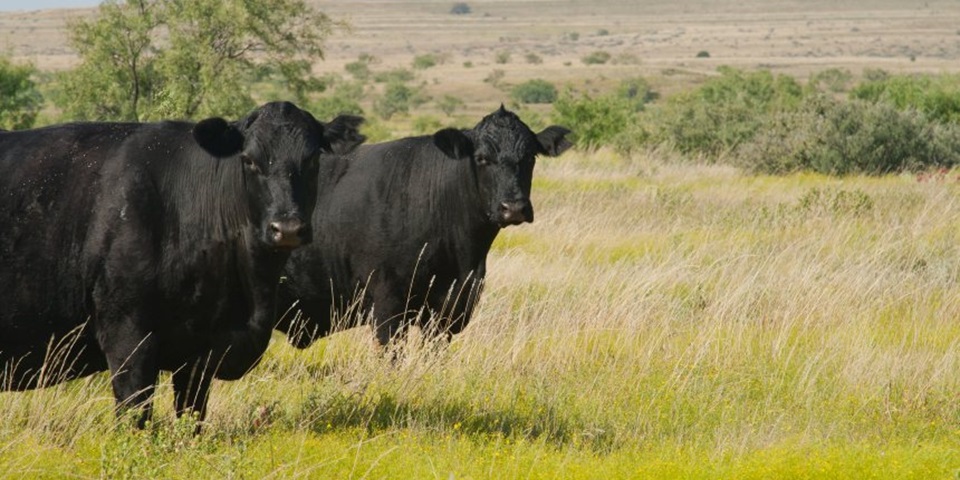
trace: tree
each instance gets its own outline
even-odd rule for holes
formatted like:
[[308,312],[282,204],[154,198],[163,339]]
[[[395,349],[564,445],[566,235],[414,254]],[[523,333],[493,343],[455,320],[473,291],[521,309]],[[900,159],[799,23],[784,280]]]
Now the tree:
[[138,121],[163,117],[192,118],[211,115],[239,116],[256,104],[251,91],[255,78],[281,82],[296,100],[303,103],[308,92],[322,90],[323,84],[310,74],[312,61],[322,57],[323,42],[338,24],[322,13],[306,5],[304,0],[275,0],[267,3],[250,0],[108,0],[101,5],[95,19],[76,21],[70,25],[70,41],[81,57],[81,65],[62,75],[63,93],[58,102],[67,117],[76,119]]
[[0,57],[0,128],[7,129],[24,129],[32,127],[35,121],[43,100],[32,78],[36,71],[32,65],[26,64],[16,65],[7,58]]

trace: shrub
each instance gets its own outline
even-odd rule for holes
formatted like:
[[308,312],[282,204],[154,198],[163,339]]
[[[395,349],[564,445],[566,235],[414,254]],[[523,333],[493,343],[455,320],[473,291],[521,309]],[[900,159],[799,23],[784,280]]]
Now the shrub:
[[383,72],[379,72],[374,75],[374,81],[378,83],[402,83],[412,81],[415,77],[414,73],[404,68],[399,68]]
[[441,99],[436,102],[438,109],[448,116],[450,116],[458,109],[463,108],[464,104],[462,100],[457,97],[450,95],[444,95]]
[[368,63],[357,61],[348,63],[344,66],[345,70],[355,79],[361,81],[365,81],[369,78],[371,73]]
[[471,7],[467,3],[459,2],[454,4],[450,11],[451,14],[458,15],[465,15],[471,13]]
[[737,163],[751,171],[767,173],[786,173],[799,170],[811,170],[827,174],[839,175],[859,173],[876,174],[952,166],[960,163],[960,126],[935,122],[916,110],[899,110],[890,105],[859,100],[842,101],[821,95],[807,99],[798,111],[783,112],[769,117],[768,127],[738,150]]
[[578,147],[592,149],[611,144],[616,138],[630,126],[637,123],[636,114],[633,103],[614,94],[592,97],[586,94],[578,95],[568,91],[554,102],[554,119],[556,123],[566,126],[572,130]]
[[641,77],[623,79],[615,92],[620,97],[633,102],[635,111],[642,111],[646,104],[658,98],[658,94],[652,90],[648,81]]
[[557,89],[553,84],[545,80],[539,79],[534,79],[520,84],[513,88],[511,95],[513,99],[519,103],[534,104],[546,104],[553,103],[557,97]]
[[311,112],[319,118],[333,118],[340,114],[345,114],[362,115],[364,112],[359,102],[363,97],[364,88],[362,84],[358,82],[352,83],[343,83],[338,85],[331,91],[311,103],[310,108]]
[[826,69],[811,76],[809,83],[810,87],[816,90],[831,92],[836,93],[842,92],[847,90],[852,79],[852,75],[849,70],[836,68]]
[[398,113],[408,113],[411,107],[415,107],[420,105],[427,101],[420,89],[408,86],[400,82],[393,81],[387,84],[383,95],[374,102],[373,109],[383,120],[388,120]]
[[710,54],[708,51],[702,50],[700,52],[699,50],[695,56],[697,58],[710,58]]
[[423,55],[415,56],[412,65],[414,69],[422,70],[436,66],[440,61],[436,55],[432,54],[425,54]]
[[32,128],[43,102],[43,98],[39,92],[33,79],[36,69],[30,64],[15,65],[8,58],[0,57],[0,128],[9,129],[21,129]]
[[528,64],[542,64],[543,60],[542,57],[535,53],[531,52],[525,55],[525,59]]
[[946,74],[937,76],[923,75],[908,75],[884,76],[875,80],[868,80],[856,86],[850,93],[851,98],[875,102],[881,102],[889,104],[900,110],[915,109],[925,113],[934,121],[960,123],[960,75]]
[[414,118],[412,125],[413,132],[418,135],[428,134],[433,133],[441,129],[443,125],[440,120],[435,117],[427,115],[422,115]]
[[582,63],[587,65],[600,64],[604,64],[608,62],[611,58],[611,54],[605,51],[595,51],[581,58]]
[[503,79],[505,76],[505,72],[500,69],[495,69],[486,77],[483,80],[484,83],[488,83],[495,87],[495,88],[499,88]]
[[803,97],[802,87],[790,76],[774,76],[768,71],[745,72],[727,67],[721,67],[719,76],[708,81],[699,88],[670,97],[655,113],[656,121],[651,123],[653,141],[672,145],[682,153],[712,156],[731,151],[740,144],[750,140],[764,124],[766,115],[777,111],[795,109]]
[[504,64],[509,63],[511,56],[510,51],[499,51],[495,56],[495,62],[498,64]]

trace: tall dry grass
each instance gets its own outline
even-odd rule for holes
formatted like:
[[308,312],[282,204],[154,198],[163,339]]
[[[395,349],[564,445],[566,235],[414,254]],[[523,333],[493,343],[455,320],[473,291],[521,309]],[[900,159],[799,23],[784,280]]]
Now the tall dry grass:
[[[12,472],[31,472],[52,456],[76,463],[91,451],[100,455],[83,466],[95,475],[147,462],[147,467],[229,463],[252,454],[261,474],[312,476],[338,465],[352,477],[386,468],[386,477],[404,473],[404,446],[409,434],[454,457],[489,459],[520,444],[536,444],[562,455],[527,461],[562,472],[570,458],[616,458],[656,451],[683,463],[736,461],[773,448],[802,451],[833,445],[911,447],[926,442],[957,447],[960,401],[960,183],[955,174],[927,183],[907,175],[880,178],[754,177],[723,167],[669,163],[657,152],[626,159],[601,151],[539,161],[534,186],[535,224],[507,228],[493,247],[484,297],[470,327],[448,346],[411,339],[398,363],[387,362],[371,348],[370,332],[358,328],[339,333],[305,351],[294,350],[277,337],[262,364],[241,381],[215,385],[204,439],[179,437],[171,415],[169,381],[160,387],[153,440],[132,444],[111,417],[108,386],[104,375],[33,393],[0,393],[0,465]],[[447,445],[451,434],[479,446],[479,453]],[[946,469],[960,460],[956,454],[929,460]],[[283,448],[243,450],[258,442],[278,442]],[[312,442],[335,445],[328,450],[305,447]],[[466,469],[469,461],[452,463],[450,470]]]

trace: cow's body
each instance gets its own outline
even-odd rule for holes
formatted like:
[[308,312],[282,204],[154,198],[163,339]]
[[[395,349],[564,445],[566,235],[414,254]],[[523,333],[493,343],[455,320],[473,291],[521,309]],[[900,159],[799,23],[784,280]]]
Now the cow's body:
[[200,123],[168,122],[150,124],[82,123],[0,134],[0,251],[0,388],[10,390],[38,388],[109,368],[117,403],[144,406],[141,423],[150,415],[149,401],[159,370],[172,371],[178,414],[193,408],[203,417],[211,378],[237,379],[258,362],[269,340],[276,313],[275,285],[291,249],[310,240],[309,215],[316,197],[317,155],[337,145],[347,149],[361,139],[355,129],[359,119],[342,118],[325,127],[291,104],[267,104],[234,125],[215,118]]
[[332,316],[361,312],[370,314],[379,343],[384,344],[412,323],[427,327],[430,332],[451,335],[460,331],[469,321],[484,278],[487,252],[502,227],[534,220],[529,197],[534,159],[538,154],[557,155],[571,145],[564,139],[567,129],[553,126],[536,135],[513,114],[501,108],[470,130],[441,130],[437,134],[360,147],[351,155],[324,162],[319,198],[312,222],[317,226],[316,242],[295,252],[287,264],[279,292],[281,309],[295,301],[303,317],[296,323],[289,312],[278,324],[294,345],[303,348],[333,329]]

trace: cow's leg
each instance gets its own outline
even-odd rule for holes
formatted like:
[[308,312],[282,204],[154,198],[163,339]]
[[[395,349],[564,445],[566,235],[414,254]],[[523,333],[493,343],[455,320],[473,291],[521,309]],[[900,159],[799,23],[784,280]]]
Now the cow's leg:
[[111,375],[111,382],[117,406],[117,415],[122,416],[132,408],[140,408],[140,413],[137,422],[138,427],[143,428],[152,415],[152,396],[159,373],[157,349],[157,339],[138,324],[144,319],[138,315],[124,317],[120,322],[111,322],[99,329],[98,340],[106,358]]
[[[209,390],[213,376],[212,367],[204,360],[197,360],[182,367],[173,373],[174,398],[176,414],[178,418],[186,414],[195,414],[197,422],[204,421],[206,414],[207,401],[209,396]],[[197,434],[200,430],[200,423],[198,423],[195,430]]]

